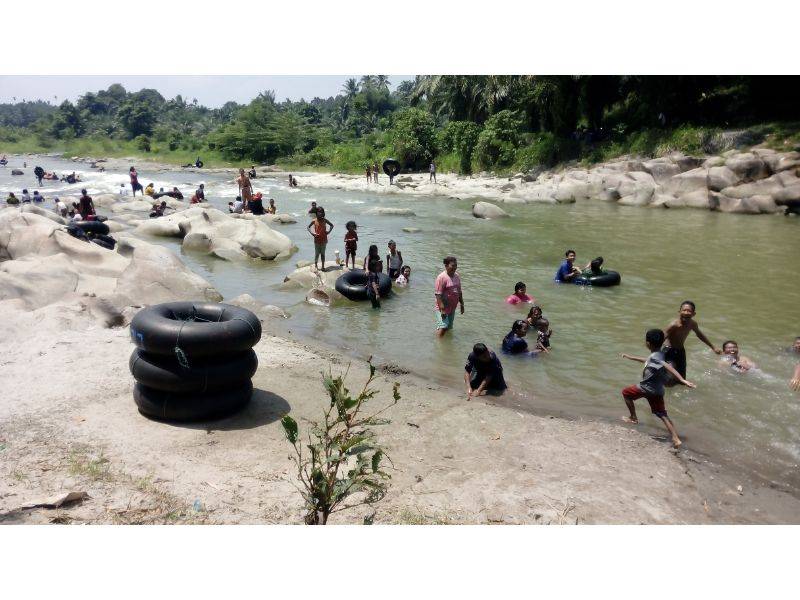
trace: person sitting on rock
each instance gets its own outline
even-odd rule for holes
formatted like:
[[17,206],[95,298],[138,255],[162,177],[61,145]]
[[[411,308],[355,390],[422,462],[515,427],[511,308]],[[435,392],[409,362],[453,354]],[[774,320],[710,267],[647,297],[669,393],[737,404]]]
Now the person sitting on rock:
[[18,205],[20,202],[19,198],[17,198],[13,192],[9,192],[9,194],[6,200],[7,204],[12,205]]
[[262,193],[258,191],[249,203],[249,208],[250,212],[254,215],[261,215],[265,214],[265,210],[263,206]]
[[242,214],[243,212],[243,202],[241,196],[237,196],[235,202],[229,202],[229,213]]
[[152,182],[147,185],[147,186],[144,191],[144,194],[150,197],[153,197],[155,193],[154,186]]
[[152,218],[156,218],[164,216],[164,213],[167,208],[166,201],[162,201],[160,204],[156,203],[153,204],[153,209],[149,216]]
[[204,184],[205,183],[200,183],[199,187],[198,188],[195,193],[196,198],[197,197],[198,201],[203,202],[205,201]]

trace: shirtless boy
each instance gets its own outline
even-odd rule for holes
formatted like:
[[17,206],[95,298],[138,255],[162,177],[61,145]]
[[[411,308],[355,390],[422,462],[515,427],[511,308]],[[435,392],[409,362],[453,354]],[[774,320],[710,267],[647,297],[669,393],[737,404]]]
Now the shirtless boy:
[[[722,350],[716,348],[712,342],[703,334],[694,318],[696,314],[696,308],[694,302],[687,300],[681,303],[678,317],[665,328],[666,344],[664,351],[665,361],[673,366],[678,373],[685,379],[687,365],[684,344],[686,339],[691,332],[695,333],[697,337],[717,354],[722,354]],[[673,376],[666,385],[671,388],[676,382]]]

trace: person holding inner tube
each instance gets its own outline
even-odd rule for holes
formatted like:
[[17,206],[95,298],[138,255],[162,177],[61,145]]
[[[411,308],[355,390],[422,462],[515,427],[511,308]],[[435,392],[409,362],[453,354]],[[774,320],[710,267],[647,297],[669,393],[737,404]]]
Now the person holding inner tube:
[[320,257],[322,262],[322,270],[325,271],[325,251],[329,235],[333,228],[333,224],[325,218],[325,212],[323,207],[318,206],[314,214],[314,218],[307,227],[307,229],[314,239],[315,256],[314,261],[315,270],[319,270],[317,264]]
[[565,253],[565,259],[560,266],[554,277],[554,281],[561,283],[567,282],[572,283],[575,278],[582,275],[581,269],[575,266],[574,262],[576,258],[576,252],[572,249],[568,249]]
[[443,261],[445,269],[437,277],[435,283],[435,294],[437,313],[437,336],[442,338],[448,330],[453,328],[456,306],[460,304],[460,313],[464,314],[464,305],[460,278],[457,272],[457,259],[452,256],[446,256]]

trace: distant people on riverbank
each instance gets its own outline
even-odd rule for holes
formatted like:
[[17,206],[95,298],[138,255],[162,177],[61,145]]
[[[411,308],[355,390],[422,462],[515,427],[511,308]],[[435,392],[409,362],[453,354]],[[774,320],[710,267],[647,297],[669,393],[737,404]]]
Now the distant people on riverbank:
[[429,182],[432,181],[436,184],[436,166],[434,161],[431,161],[431,162],[429,166]]
[[277,208],[275,204],[275,201],[272,197],[269,201],[269,205],[266,209],[267,213],[275,215],[277,211]]
[[126,188],[124,183],[121,183],[120,186],[118,193],[119,196],[123,196],[127,195],[127,188]]
[[693,389],[696,385],[686,380],[670,363],[666,361],[662,346],[665,340],[664,332],[658,329],[651,329],[646,332],[645,343],[651,353],[646,359],[622,353],[623,358],[640,362],[645,364],[640,383],[626,387],[622,391],[622,395],[630,414],[622,419],[627,422],[633,424],[639,424],[634,403],[635,399],[646,398],[654,415],[661,419],[671,436],[674,448],[679,448],[682,443],[672,422],[667,413],[664,400],[665,386],[667,378],[671,375],[677,382]]
[[248,171],[248,175],[251,179],[253,178],[257,178],[256,170],[254,165],[252,165],[250,170]]
[[410,283],[411,268],[407,265],[404,265],[401,269],[401,273],[394,282],[396,286],[404,287],[408,286]]
[[63,217],[67,217],[68,212],[68,208],[64,202],[57,197],[54,197],[54,211],[58,214]]
[[367,282],[366,287],[367,295],[371,302],[372,308],[380,308],[380,303],[379,274],[383,272],[383,264],[379,255],[377,245],[369,245],[367,257],[365,259],[365,270],[367,274]]
[[387,268],[388,274],[394,281],[400,274],[400,270],[403,264],[403,260],[401,252],[397,250],[395,240],[389,240],[388,244],[389,254],[387,254]]
[[506,303],[513,305],[524,303],[534,303],[536,299],[526,293],[526,284],[520,281],[515,284],[514,293],[506,298]]
[[33,203],[38,203],[36,204],[42,203],[45,201],[44,197],[40,194],[38,190],[34,190],[34,191],[32,199]]
[[34,169],[34,174],[40,186],[42,185],[42,181],[45,174],[45,173],[44,169],[40,166],[36,166]]
[[437,325],[437,335],[442,338],[448,330],[453,329],[456,307],[460,305],[460,313],[464,314],[464,305],[461,287],[461,281],[457,271],[457,259],[452,256],[448,256],[443,259],[444,269],[437,277],[435,281],[435,290]]
[[367,182],[371,184],[372,178],[372,170],[371,166],[367,163],[366,170],[366,174]]
[[234,202],[228,202],[229,208],[229,213],[242,214],[243,212],[243,202],[241,196],[237,196]]
[[92,216],[96,214],[92,199],[88,194],[86,189],[81,189],[81,195],[78,205],[80,214],[83,220],[88,220],[91,215]]
[[292,174],[289,174],[289,186],[292,187],[297,187],[298,185],[296,178],[294,178]]
[[249,210],[249,204],[252,197],[252,185],[250,179],[245,173],[244,168],[239,168],[239,177],[237,178],[237,182],[239,189],[239,194],[242,198],[245,212]]
[[205,197],[204,183],[200,183],[199,186],[195,192],[195,196],[197,197],[200,202],[204,202],[206,198]]
[[[684,346],[685,340],[692,331],[697,337],[718,355],[722,353],[701,331],[698,325],[693,319],[696,314],[696,305],[690,300],[685,300],[680,306],[678,318],[671,322],[664,330],[667,343],[664,352],[666,361],[685,379],[687,371],[686,353]],[[666,386],[675,385],[675,380],[668,380]]]
[[265,214],[265,210],[263,206],[263,196],[261,192],[257,192],[250,202],[249,205],[250,212],[254,215],[261,215]]
[[345,260],[345,269],[348,265],[348,263],[352,258],[352,269],[355,269],[358,237],[357,230],[357,223],[351,220],[345,224],[346,232],[344,236]]
[[22,192],[21,200],[23,204],[25,203],[29,203],[31,202],[31,198],[27,189],[23,189]]
[[377,161],[375,161],[372,168],[372,172],[375,184],[376,183],[377,185],[378,181],[379,169],[379,165]]
[[565,259],[560,266],[555,275],[554,280],[560,283],[571,283],[577,277],[581,276],[581,270],[573,264],[576,258],[576,252],[569,248],[565,253]]
[[508,388],[504,378],[502,364],[494,352],[490,350],[482,343],[476,343],[466,360],[464,379],[466,385],[467,401],[476,396],[481,396],[488,393],[501,394]]
[[133,197],[135,197],[137,191],[143,191],[143,186],[139,183],[138,178],[138,174],[134,166],[131,166],[129,170],[129,174],[132,193]]
[[9,194],[6,200],[7,204],[12,205],[19,205],[20,203],[19,197],[18,199],[13,192],[9,192]]
[[740,355],[738,343],[733,340],[728,340],[722,343],[722,353],[720,361],[720,365],[730,369],[738,373],[743,373],[755,368],[755,363],[747,357]]
[[319,270],[318,261],[321,257],[323,272],[325,269],[325,252],[329,235],[333,228],[333,224],[325,218],[325,212],[323,207],[319,206],[315,208],[314,218],[307,227],[307,229],[314,239],[314,245],[315,253],[314,262],[315,270]]

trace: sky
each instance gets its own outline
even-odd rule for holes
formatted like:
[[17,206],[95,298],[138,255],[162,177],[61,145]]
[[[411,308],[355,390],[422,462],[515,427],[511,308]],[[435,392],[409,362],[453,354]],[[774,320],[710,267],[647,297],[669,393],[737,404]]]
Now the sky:
[[[326,98],[339,93],[345,80],[351,77],[358,79],[361,75],[250,76],[102,76],[98,75],[80,76],[12,76],[0,75],[0,103],[13,102],[13,98],[32,100],[48,100],[52,103],[61,103],[65,98],[73,101],[88,91],[97,91],[119,82],[129,91],[137,91],[143,88],[155,88],[166,98],[172,98],[180,94],[189,102],[195,97],[200,104],[213,108],[219,107],[230,100],[245,104],[265,90],[275,90],[278,102],[285,99],[298,100],[302,98],[309,100],[316,96]],[[394,90],[401,81],[414,78],[413,75],[389,75],[390,88]]]

